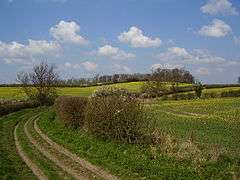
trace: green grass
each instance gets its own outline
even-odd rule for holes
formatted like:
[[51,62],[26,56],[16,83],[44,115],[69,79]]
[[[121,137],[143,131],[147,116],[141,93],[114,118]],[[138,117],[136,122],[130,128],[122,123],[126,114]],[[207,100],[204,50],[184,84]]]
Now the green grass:
[[189,136],[190,132],[193,132],[195,136],[197,142],[208,144],[218,144],[223,148],[235,152],[240,156],[240,137],[239,135],[240,129],[239,125],[240,121],[240,98],[223,98],[221,99],[190,100],[169,101],[161,102],[161,101],[151,104],[149,108],[150,111],[155,114],[159,127],[171,133],[175,136],[185,139]]
[[[93,86],[91,87],[70,87],[58,88],[58,93],[61,95],[82,96],[89,96],[97,89],[102,86]],[[26,98],[25,94],[21,92],[19,87],[0,87],[0,99],[22,99]],[[141,88],[141,87],[144,82],[132,82],[128,83],[120,83],[109,85],[107,86],[110,86],[128,89],[129,90],[133,92],[139,92]],[[240,90],[240,87],[226,87],[228,88],[223,88],[205,89],[203,92],[203,94],[208,93],[216,93],[220,94],[222,92],[232,90]],[[181,86],[188,86],[192,84],[190,84],[182,83],[178,85]]]
[[[54,170],[54,165],[50,162],[46,161],[43,157],[39,156],[37,150],[31,146],[23,136],[22,126],[25,120],[39,112],[43,112],[38,123],[41,129],[50,137],[57,142],[70,149],[78,155],[95,164],[107,169],[114,174],[124,179],[138,179],[142,178],[151,179],[232,179],[234,173],[239,167],[240,153],[239,130],[239,126],[240,98],[224,98],[222,99],[215,99],[184,101],[156,101],[146,104],[147,110],[156,118],[158,127],[159,127],[170,133],[180,141],[185,141],[188,137],[190,132],[194,131],[194,142],[200,146],[202,150],[207,151],[209,146],[213,144],[217,144],[225,151],[216,162],[208,162],[203,165],[194,163],[189,159],[176,159],[175,157],[166,154],[158,153],[156,159],[152,158],[150,147],[128,144],[124,144],[112,141],[107,141],[97,138],[92,137],[83,131],[65,128],[58,119],[51,120],[53,109],[40,108],[24,110],[4,116],[0,120],[1,129],[0,133],[1,137],[0,156],[1,163],[0,170],[0,179],[35,179],[32,173],[18,155],[15,148],[13,136],[13,130],[17,122],[20,121],[20,129],[17,131],[20,136],[21,145],[34,162],[37,162],[50,177],[55,175],[47,170]],[[31,134],[36,138],[35,134],[30,130]]]
[[25,115],[30,112],[34,113],[34,111],[32,110],[23,110],[18,112],[10,114],[1,118],[0,119],[0,139],[1,144],[0,147],[0,175],[0,179],[36,179],[32,172],[31,171],[22,160],[19,155],[18,155],[15,147],[14,138],[13,134],[14,128],[17,122],[22,120],[24,116],[25,118],[29,116],[31,114]]
[[0,99],[24,99],[26,96],[21,92],[19,87],[0,87]]
[[[102,86],[93,86],[91,87],[70,87],[58,88],[58,91],[60,95],[64,95],[81,96],[89,96],[98,88]],[[0,99],[23,99],[27,97],[21,92],[19,87],[0,87]],[[141,91],[140,90],[140,88],[143,83],[144,82],[132,82],[128,83],[120,83],[109,85],[110,86],[122,88],[125,88],[133,92]]]
[[240,153],[239,140],[237,131],[239,130],[237,124],[239,116],[240,98],[227,98],[223,99],[217,99],[186,101],[172,101],[156,102],[146,105],[149,112],[155,115],[158,127],[170,133],[180,141],[185,141],[192,130],[194,133],[194,142],[199,145],[204,152],[208,152],[211,145],[216,144],[224,151],[224,155],[220,156],[219,160],[215,162],[208,162],[203,165],[196,165],[190,160],[180,160],[168,155],[159,153],[155,159],[152,159],[149,146],[142,146],[126,144],[122,144],[111,141],[105,141],[101,139],[92,137],[83,131],[67,129],[62,125],[58,119],[51,121],[48,120],[52,113],[51,109],[43,114],[39,122],[40,128],[57,142],[70,149],[80,156],[95,164],[102,166],[123,179],[141,178],[152,179],[213,179],[231,179],[234,171],[238,168],[237,163],[240,159]]
[[[17,130],[18,139],[21,146],[26,155],[30,158],[33,163],[36,164],[49,179],[62,179],[63,177],[66,178],[66,173],[62,172],[62,170],[51,161],[48,159],[39,151],[31,143],[25,134],[24,129],[24,125],[29,118],[27,116],[26,118],[27,113],[25,116],[25,117],[20,123]],[[33,138],[36,140],[37,140],[38,144],[41,145],[43,144],[43,141],[35,131],[34,132],[33,125],[33,121],[30,121],[27,127],[29,129],[28,130]]]

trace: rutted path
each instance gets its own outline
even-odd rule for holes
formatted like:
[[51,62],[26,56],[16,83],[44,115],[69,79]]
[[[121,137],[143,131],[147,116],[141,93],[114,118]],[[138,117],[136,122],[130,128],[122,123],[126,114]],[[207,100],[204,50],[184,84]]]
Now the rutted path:
[[65,171],[70,174],[70,175],[76,179],[80,179],[84,180],[88,179],[87,177],[82,174],[84,173],[77,171],[79,170],[72,168],[70,165],[69,167],[69,163],[67,159],[60,158],[61,154],[60,154],[57,152],[55,152],[51,151],[51,147],[47,147],[41,144],[35,139],[32,136],[29,132],[27,128],[27,126],[29,122],[31,119],[27,121],[24,126],[24,131],[27,136],[32,144],[46,157],[52,161],[64,171]]
[[[119,179],[106,171],[102,169],[79,157],[60,145],[53,141],[45,134],[41,131],[37,124],[37,115],[27,120],[22,128],[27,138],[31,145],[35,147],[37,151],[45,157],[52,162],[58,167],[60,167],[60,172],[55,172],[64,176],[60,179],[66,179],[66,175],[68,175],[67,179],[71,178],[84,180],[85,179],[99,179],[114,180]],[[49,179],[45,173],[28,157],[26,151],[24,153],[18,140],[18,134],[16,133],[16,129],[19,128],[18,125],[15,128],[14,135],[17,149],[19,154],[36,176],[39,179]]]
[[25,154],[19,142],[17,134],[17,129],[19,124],[18,123],[15,127],[14,132],[14,138],[17,151],[19,155],[23,160],[36,176],[38,179],[43,180],[48,179],[44,174],[38,167],[37,165],[33,163],[29,157]]
[[117,180],[117,177],[114,176],[100,168],[79,157],[75,154],[71,152],[62,146],[53,141],[46,135],[40,130],[37,124],[37,119],[35,119],[34,124],[34,128],[39,135],[48,143],[58,151],[69,157],[74,161],[79,163],[79,164],[93,173],[97,174],[100,177],[107,180]]

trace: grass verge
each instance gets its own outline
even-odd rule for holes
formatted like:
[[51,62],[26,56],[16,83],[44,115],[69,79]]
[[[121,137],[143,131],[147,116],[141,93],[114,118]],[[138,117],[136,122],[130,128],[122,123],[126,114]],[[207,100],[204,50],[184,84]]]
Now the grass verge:
[[24,118],[28,117],[31,114],[25,115],[28,113],[32,111],[32,110],[27,109],[14,113],[10,114],[1,118],[0,119],[0,125],[1,129],[0,134],[1,141],[0,150],[0,179],[36,179],[34,175],[24,162],[22,160],[18,154],[16,149],[15,146],[13,133],[15,125]]

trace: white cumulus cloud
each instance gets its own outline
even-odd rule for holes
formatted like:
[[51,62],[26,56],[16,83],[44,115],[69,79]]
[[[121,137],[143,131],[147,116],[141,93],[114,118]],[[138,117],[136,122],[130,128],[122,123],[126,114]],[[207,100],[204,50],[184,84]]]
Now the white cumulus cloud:
[[159,63],[157,64],[152,65],[151,69],[153,69],[154,70],[159,68],[164,69],[173,69],[177,68],[180,69],[184,67],[183,65],[179,64],[168,64],[170,63],[160,64]]
[[151,38],[144,35],[142,30],[134,26],[131,26],[128,32],[124,32],[119,35],[118,37],[119,41],[124,43],[128,43],[133,47],[138,48],[155,47],[159,47],[161,45],[162,41],[161,42],[160,38]]
[[80,31],[80,27],[77,23],[73,21],[67,22],[62,20],[56,25],[50,28],[50,33],[57,41],[65,43],[70,43],[82,45],[88,44],[89,41],[84,38],[80,35],[78,34]]
[[87,70],[88,71],[93,71],[97,69],[98,65],[99,64],[93,63],[95,62],[86,61],[81,63],[77,63],[73,64],[75,63],[65,62],[62,67],[62,68],[75,69],[79,69],[83,68]]
[[226,61],[224,58],[212,55],[212,54],[205,50],[198,49],[194,49],[194,50],[190,52],[185,49],[186,48],[175,47],[171,47],[165,52],[160,53],[155,56],[158,59],[162,61],[173,62],[181,63],[194,64],[218,64],[225,63]]
[[87,71],[93,71],[97,69],[98,66],[99,65],[93,62],[87,61],[83,62],[82,64]]
[[107,45],[103,46],[99,48],[98,49],[98,53],[100,56],[104,56],[109,57],[113,59],[120,59],[122,60],[135,58],[136,56],[135,54],[129,53],[124,52],[126,51],[120,50],[120,49],[116,47],[112,47],[111,45]]
[[209,0],[205,5],[201,7],[201,11],[204,13],[206,13],[212,15],[216,15],[220,14],[225,15],[238,15],[238,13],[236,9],[237,8],[234,8],[231,2],[229,1],[231,0]]
[[26,45],[16,42],[5,43],[0,41],[0,58],[1,58],[7,63],[20,63],[27,64],[32,63],[35,59],[35,58],[43,56],[55,56],[59,52],[61,48],[59,44],[55,42],[51,41],[50,42],[43,40],[29,40],[28,44]]
[[114,64],[113,67],[114,72],[117,73],[115,72],[124,73],[122,72],[126,73],[130,73],[131,71],[131,69],[127,66],[126,65]]
[[227,35],[232,32],[232,28],[227,24],[223,21],[218,19],[214,19],[210,25],[206,25],[202,27],[199,31],[199,34],[203,36],[213,37],[217,38],[226,36]]

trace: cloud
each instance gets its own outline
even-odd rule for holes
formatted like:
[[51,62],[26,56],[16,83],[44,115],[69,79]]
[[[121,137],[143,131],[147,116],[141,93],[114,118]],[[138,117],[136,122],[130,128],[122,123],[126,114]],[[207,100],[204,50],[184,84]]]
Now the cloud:
[[160,63],[152,65],[151,69],[154,70],[159,68],[164,69],[173,69],[177,68],[180,69],[184,67],[183,65],[179,64],[168,64],[170,63],[162,64],[158,64]]
[[186,50],[185,48],[175,47],[170,47],[172,48],[168,48],[168,51],[172,54],[177,55],[175,56],[180,56],[187,57],[189,54]]
[[240,35],[239,37],[235,36],[234,35],[233,39],[236,45],[240,45]]
[[198,70],[197,68],[196,74],[199,75],[209,75],[210,73],[208,69],[206,68],[199,68]]
[[93,71],[97,69],[98,65],[96,63],[88,61],[84,61],[86,62],[78,63],[74,64],[69,62],[64,63],[61,67],[63,69],[67,69],[65,68],[72,69],[79,69],[83,68],[87,70],[88,71]]
[[126,73],[130,73],[131,71],[131,69],[127,66],[118,64],[114,64],[113,67],[115,74],[117,72],[124,73],[122,72]]
[[63,68],[77,69],[81,68],[81,65],[79,64],[73,64],[69,62],[66,62],[63,66],[65,67]]
[[133,47],[138,48],[155,47],[159,47],[161,45],[162,41],[161,42],[160,38],[150,39],[152,38],[143,35],[143,31],[134,26],[130,27],[130,28],[128,32],[124,32],[119,35],[118,37],[119,41],[124,43],[128,43]]
[[0,41],[0,58],[1,58],[7,63],[12,63],[31,64],[37,57],[48,56],[56,56],[60,50],[61,48],[59,44],[55,42],[51,41],[50,42],[43,40],[29,40],[27,45],[22,44],[17,42],[6,43]]
[[58,24],[50,28],[50,34],[58,41],[64,43],[69,43],[81,45],[85,45],[89,43],[89,41],[84,38],[80,35],[78,34],[80,31],[80,26],[76,23],[73,21],[68,22],[64,21],[60,21]]
[[93,71],[97,69],[98,65],[96,63],[88,61],[83,62],[82,64],[87,71]]
[[233,7],[231,2],[229,1],[231,0],[209,0],[205,5],[201,7],[201,11],[204,13],[212,15],[216,15],[220,14],[225,15],[238,15],[238,14],[237,10]]
[[98,55],[103,56],[109,57],[113,59],[119,59],[123,60],[135,58],[136,56],[135,54],[129,53],[124,52],[126,51],[120,50],[120,49],[116,47],[112,47],[111,45],[106,45],[104,46],[103,46],[99,48],[98,49]]
[[175,62],[179,63],[196,64],[218,64],[225,63],[226,61],[224,58],[212,55],[212,54],[205,50],[199,49],[194,49],[194,50],[190,52],[185,49],[186,48],[175,47],[171,47],[165,52],[160,53],[154,56],[156,58],[162,61]]
[[199,31],[199,34],[203,36],[213,37],[217,38],[226,36],[227,35],[232,32],[232,30],[230,26],[223,21],[218,19],[214,19],[212,22],[212,24],[203,26]]

